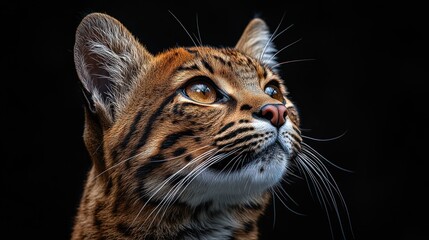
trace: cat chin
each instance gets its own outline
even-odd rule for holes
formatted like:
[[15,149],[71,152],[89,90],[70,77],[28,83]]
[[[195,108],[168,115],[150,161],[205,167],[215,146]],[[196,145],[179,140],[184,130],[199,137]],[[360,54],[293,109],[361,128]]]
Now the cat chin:
[[287,169],[289,162],[289,156],[284,150],[280,143],[276,143],[256,155],[253,160],[239,171],[226,172],[219,172],[207,170],[202,173],[192,182],[192,186],[187,187],[193,190],[182,196],[182,199],[192,205],[198,205],[205,202],[211,202],[223,205],[239,204],[249,201],[249,199],[258,198],[267,191],[281,181]]

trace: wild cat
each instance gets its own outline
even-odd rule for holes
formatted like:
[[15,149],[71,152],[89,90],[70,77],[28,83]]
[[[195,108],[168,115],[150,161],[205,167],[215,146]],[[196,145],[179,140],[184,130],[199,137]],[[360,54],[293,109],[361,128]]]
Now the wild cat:
[[75,66],[86,97],[84,141],[93,163],[89,172],[73,229],[72,239],[258,239],[259,235],[257,221],[263,214],[273,195],[286,194],[280,184],[291,172],[292,167],[298,168],[311,182],[324,200],[329,201],[339,190],[328,171],[321,162],[319,154],[302,141],[299,114],[293,102],[289,99],[286,85],[276,70],[280,64],[275,60],[276,50],[272,41],[273,35],[264,21],[258,18],[251,19],[234,48],[218,48],[211,46],[175,47],[153,55],[117,20],[110,16],[100,13],[91,13],[85,17],[77,28],[74,51]]

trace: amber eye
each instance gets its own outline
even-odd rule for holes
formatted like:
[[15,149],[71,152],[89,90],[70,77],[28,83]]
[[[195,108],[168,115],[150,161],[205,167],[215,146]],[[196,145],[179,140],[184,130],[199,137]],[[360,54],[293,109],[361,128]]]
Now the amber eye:
[[197,102],[204,103],[208,104],[213,103],[217,100],[217,94],[215,88],[210,84],[206,82],[202,81],[195,81],[186,87],[185,90],[186,95],[191,99]]
[[284,101],[283,95],[282,95],[280,90],[277,86],[270,84],[268,84],[265,88],[264,92],[268,95],[277,100],[281,102],[285,102]]

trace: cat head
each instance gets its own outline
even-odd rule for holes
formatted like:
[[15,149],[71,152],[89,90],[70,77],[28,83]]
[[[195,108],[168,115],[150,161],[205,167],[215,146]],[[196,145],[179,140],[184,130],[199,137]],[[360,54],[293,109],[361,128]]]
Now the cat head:
[[94,176],[105,182],[121,178],[127,193],[141,199],[161,199],[166,196],[195,206],[206,200],[232,204],[259,198],[269,189],[280,182],[293,158],[300,149],[299,116],[293,103],[288,99],[286,86],[276,71],[275,49],[270,32],[265,22],[258,18],[251,20],[234,48],[218,48],[210,46],[199,46],[171,48],[155,55],[150,52],[117,20],[105,14],[93,13],[85,17],[77,28],[74,55],[77,72],[88,103],[86,110],[85,142],[94,164]]

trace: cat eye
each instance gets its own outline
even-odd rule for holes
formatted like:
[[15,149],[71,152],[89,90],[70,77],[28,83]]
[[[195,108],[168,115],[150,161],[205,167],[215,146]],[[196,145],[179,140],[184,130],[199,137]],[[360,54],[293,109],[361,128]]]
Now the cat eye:
[[283,103],[284,101],[283,95],[282,95],[280,90],[279,87],[276,86],[272,84],[269,84],[265,87],[264,91],[266,94],[275,99]]
[[205,81],[197,80],[188,85],[184,90],[186,95],[191,99],[197,102],[208,104],[216,102],[217,98],[217,93],[215,88],[209,83]]

